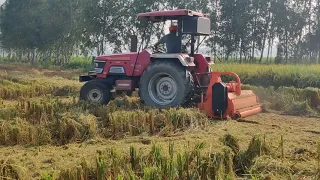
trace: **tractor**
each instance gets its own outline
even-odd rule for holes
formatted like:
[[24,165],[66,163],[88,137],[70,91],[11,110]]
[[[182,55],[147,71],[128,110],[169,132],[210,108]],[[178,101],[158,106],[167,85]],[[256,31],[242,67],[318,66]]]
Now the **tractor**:
[[[211,67],[214,63],[214,58],[210,56],[197,53],[195,53],[195,47],[196,37],[207,36],[211,34],[211,23],[209,17],[205,14],[186,9],[177,10],[157,11],[138,14],[138,20],[153,24],[158,23],[164,23],[167,21],[177,21],[178,30],[177,34],[182,47],[187,45],[182,45],[182,35],[187,35],[190,39],[190,52],[169,53],[156,49],[151,46],[140,51],[137,48],[137,36],[133,35],[131,39],[131,53],[104,55],[93,58],[94,70],[85,75],[80,75],[79,82],[85,82],[80,92],[80,99],[82,100],[101,103],[106,105],[113,97],[112,92],[120,93],[125,92],[128,96],[137,90],[141,102],[146,105],[157,108],[162,108],[182,106],[195,105],[213,118],[227,118],[228,115],[234,119],[248,116],[259,113],[261,109],[258,99],[252,91],[246,90],[241,90],[241,82],[239,77],[235,74],[231,72],[213,72]],[[233,81],[226,84],[221,79],[222,75],[233,75],[237,81]]]

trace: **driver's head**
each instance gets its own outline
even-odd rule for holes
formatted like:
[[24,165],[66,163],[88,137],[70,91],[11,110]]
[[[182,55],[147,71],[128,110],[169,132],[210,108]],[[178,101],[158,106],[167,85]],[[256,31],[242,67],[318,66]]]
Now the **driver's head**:
[[172,33],[176,33],[178,29],[179,28],[175,25],[171,25],[169,28],[169,31]]

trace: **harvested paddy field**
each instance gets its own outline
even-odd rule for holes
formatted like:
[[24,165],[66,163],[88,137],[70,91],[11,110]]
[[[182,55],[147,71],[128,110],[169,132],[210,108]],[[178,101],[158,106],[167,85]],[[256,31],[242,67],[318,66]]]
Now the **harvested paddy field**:
[[255,90],[264,104],[264,112],[260,114],[236,121],[232,120],[220,121],[209,119],[196,109],[184,109],[180,108],[164,110],[149,109],[141,104],[136,97],[117,98],[106,107],[80,102],[77,97],[82,83],[77,82],[77,75],[81,72],[76,70],[39,69],[14,65],[0,65],[0,178],[7,179],[156,179],[241,179],[319,179],[320,173],[320,121],[317,97],[319,98],[318,89],[308,89],[282,88],[272,89],[248,84],[244,88]]
[[[142,135],[135,137],[129,137],[119,140],[111,140],[100,138],[96,138],[80,143],[72,143],[61,146],[52,146],[28,147],[18,146],[2,147],[0,157],[5,162],[9,162],[18,166],[30,179],[35,178],[39,178],[42,172],[47,172],[65,170],[79,166],[84,158],[91,167],[95,167],[96,158],[99,151],[103,152],[111,148],[115,148],[118,152],[128,156],[130,153],[130,145],[146,154],[150,151],[154,143],[162,147],[166,154],[168,151],[170,142],[174,142],[174,152],[182,152],[188,149],[192,149],[198,143],[204,142],[205,146],[202,152],[223,152],[224,145],[221,139],[224,135],[229,134],[235,137],[239,140],[240,149],[246,149],[250,142],[253,136],[259,135],[266,138],[266,142],[270,145],[274,155],[266,155],[259,158],[255,164],[256,171],[261,174],[268,175],[274,179],[289,179],[291,178],[277,173],[289,173],[297,174],[293,178],[298,179],[303,177],[307,177],[314,180],[317,169],[317,142],[320,138],[320,121],[316,118],[309,118],[293,117],[270,113],[264,113],[249,118],[244,121],[230,121],[216,122],[203,130],[190,130],[166,136],[167,137]],[[282,160],[281,136],[283,136],[283,142],[284,160]]]

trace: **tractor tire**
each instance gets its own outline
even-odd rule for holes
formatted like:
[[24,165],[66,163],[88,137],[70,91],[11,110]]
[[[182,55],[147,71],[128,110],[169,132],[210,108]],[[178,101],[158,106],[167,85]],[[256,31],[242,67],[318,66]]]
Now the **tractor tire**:
[[139,93],[140,99],[142,103],[148,106],[159,108],[175,107],[179,106],[183,106],[190,101],[191,97],[194,87],[193,78],[190,72],[184,67],[178,64],[173,62],[174,60],[170,61],[156,61],[148,66],[150,67],[145,70],[140,79],[139,89]]
[[110,90],[107,85],[103,82],[98,80],[92,80],[87,82],[86,82],[81,89],[80,94],[80,100],[81,100],[92,102],[96,102],[105,105],[109,103],[112,97]]

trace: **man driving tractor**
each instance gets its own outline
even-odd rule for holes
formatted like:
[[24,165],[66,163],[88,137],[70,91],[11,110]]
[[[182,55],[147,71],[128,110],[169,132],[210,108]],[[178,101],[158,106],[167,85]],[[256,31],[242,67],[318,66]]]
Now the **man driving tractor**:
[[161,44],[166,44],[167,52],[168,53],[180,53],[181,51],[181,43],[179,37],[178,38],[177,33],[178,27],[176,25],[172,25],[171,27],[170,25],[169,32],[170,30],[169,34],[166,35],[161,38],[154,46],[156,48]]

